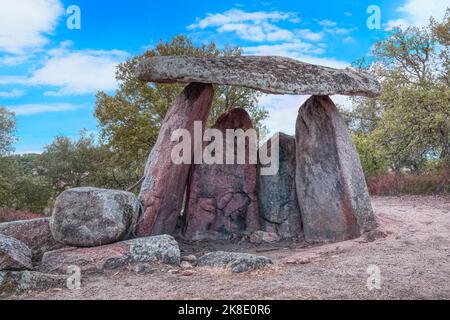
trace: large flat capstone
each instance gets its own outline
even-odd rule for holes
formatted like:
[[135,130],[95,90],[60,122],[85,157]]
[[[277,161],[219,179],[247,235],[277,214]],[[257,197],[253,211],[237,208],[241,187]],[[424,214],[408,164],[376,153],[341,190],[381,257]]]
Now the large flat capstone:
[[178,56],[161,56],[146,58],[139,64],[136,70],[137,77],[143,81],[162,83],[185,83],[194,82],[241,86],[258,90],[266,93],[281,94],[336,95],[335,94],[355,96],[359,95],[371,97],[379,95],[381,88],[377,80],[367,74],[348,69],[343,70],[310,64],[289,58],[272,56],[247,56],[216,58],[209,58]]

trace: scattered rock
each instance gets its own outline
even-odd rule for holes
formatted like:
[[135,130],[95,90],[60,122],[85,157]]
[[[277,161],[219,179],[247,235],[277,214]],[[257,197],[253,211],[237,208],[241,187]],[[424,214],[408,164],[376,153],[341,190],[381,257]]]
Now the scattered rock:
[[39,261],[41,258],[43,253],[64,247],[65,245],[55,240],[50,230],[50,218],[38,218],[40,219],[35,219],[20,221],[9,222],[0,224],[0,234],[12,237],[22,242],[32,250],[32,258],[34,262]]
[[[175,228],[182,209],[185,190],[191,164],[176,164],[172,161],[171,156],[173,149],[180,142],[172,140],[172,133],[178,129],[188,130],[192,136],[194,129],[194,121],[200,121],[205,124],[211,108],[214,91],[213,86],[208,84],[190,83],[178,96],[175,102],[169,109],[163,123],[157,140],[148,158],[145,171],[145,176],[139,196],[144,206],[144,215],[138,226],[137,232],[138,236],[146,236],[162,234],[172,234]],[[193,149],[190,154],[193,155]]]
[[[255,231],[259,229],[260,225],[256,192],[256,164],[249,164],[248,157],[251,142],[246,139],[245,148],[245,164],[237,164],[236,147],[234,157],[234,164],[226,164],[227,152],[226,142],[223,141],[223,164],[209,164],[205,163],[192,166],[188,185],[188,189],[184,214],[184,237],[191,240],[210,239],[226,239],[237,235],[241,235],[246,231]],[[244,109],[233,109],[220,116],[213,128],[219,130],[225,135],[227,129],[241,129],[245,131],[253,127],[250,117]]]
[[193,267],[193,266],[190,262],[184,261],[182,261],[180,265],[181,268],[184,269],[192,269]]
[[364,73],[359,73],[349,69],[342,70],[309,64],[291,58],[263,56],[247,56],[216,58],[207,58],[180,56],[149,57],[143,60],[136,70],[139,80],[163,83],[197,82],[224,85],[232,85],[252,88],[266,93],[283,94],[333,95],[338,94],[347,95],[378,96],[381,89],[380,85],[374,77]]
[[185,270],[180,274],[183,276],[190,276],[195,274],[196,273],[192,270]]
[[2,235],[0,235],[0,271],[7,270],[13,271],[16,270],[24,270],[32,268],[32,254],[30,249],[24,244],[20,241],[14,238]]
[[296,129],[296,140],[297,144],[296,153],[296,187],[302,219],[305,238],[306,242],[334,242],[357,238],[363,233],[375,229],[377,225],[373,212],[366,184],[359,157],[348,129],[331,99],[326,96],[313,96],[300,107]]
[[148,263],[138,263],[132,267],[132,270],[137,274],[147,274],[154,273],[156,269],[150,264]]
[[268,154],[272,154],[271,149],[271,140],[278,139],[279,159],[279,168],[277,173],[272,175],[260,175],[261,168],[266,166],[258,164],[258,195],[260,216],[262,217],[264,231],[275,232],[283,238],[290,238],[295,237],[302,233],[301,216],[297,198],[295,182],[296,160],[296,145],[294,137],[281,133],[268,140],[261,148],[268,151]]
[[197,263],[197,257],[194,255],[186,255],[181,257],[181,261],[185,261],[190,263],[195,266]]
[[73,265],[79,266],[83,272],[87,272],[92,273],[121,268],[134,263],[147,263],[160,262],[166,264],[179,266],[180,262],[180,252],[178,244],[172,236],[165,235],[134,239],[98,247],[84,248],[71,248],[63,249],[47,252],[43,255],[41,269],[46,272],[66,272],[68,266]]
[[66,288],[67,276],[41,273],[32,271],[4,271],[0,273],[0,293],[7,294],[21,294],[30,291],[43,291],[54,288]]
[[265,243],[272,243],[277,242],[281,240],[278,234],[269,232],[261,231],[256,231],[250,235],[249,241],[252,243],[258,244]]
[[82,247],[99,246],[127,239],[134,233],[137,221],[139,217],[141,206],[139,201],[133,193],[122,191],[83,187],[67,190],[60,194],[56,200],[50,225],[50,227],[53,237],[60,242],[72,246]]
[[386,237],[388,235],[382,231],[378,229],[376,229],[368,232],[364,233],[364,239],[369,242],[373,242],[379,239],[382,239]]
[[233,273],[239,273],[262,268],[273,262],[267,257],[244,253],[227,252],[219,251],[214,252],[208,253],[199,258],[198,262],[198,266],[203,267],[214,267],[230,269]]

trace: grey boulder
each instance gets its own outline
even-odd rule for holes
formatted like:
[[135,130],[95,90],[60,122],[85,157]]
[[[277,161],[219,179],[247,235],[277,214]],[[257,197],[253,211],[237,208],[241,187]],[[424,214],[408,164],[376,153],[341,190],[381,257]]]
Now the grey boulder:
[[134,239],[101,246],[86,248],[66,248],[58,250],[46,252],[43,256],[40,270],[44,272],[50,272],[65,273],[68,267],[72,265],[79,266],[82,272],[93,273],[99,273],[109,270],[119,269],[132,264],[161,262],[165,264],[178,266],[180,263],[180,250],[177,242],[172,236],[166,235],[147,237]]
[[60,194],[55,203],[52,217],[50,227],[53,237],[58,241],[71,246],[82,247],[99,246],[127,239],[131,237],[134,233],[141,210],[141,204],[135,195],[130,192],[84,187],[67,190]]
[[145,58],[138,66],[136,72],[138,78],[143,81],[163,83],[185,83],[194,82],[241,86],[259,90],[266,93],[283,94],[333,95],[337,94],[346,95],[376,96],[380,94],[380,86],[376,79],[367,74],[358,72],[348,69],[343,70],[314,65],[289,58],[273,56],[246,56],[215,58],[209,58],[178,56],[160,56]]
[[30,291],[44,291],[53,288],[64,288],[67,284],[67,277],[69,276],[61,275],[48,274],[32,271],[4,271],[0,273],[0,294],[19,294]]
[[218,251],[214,252],[208,253],[198,259],[198,267],[206,267],[223,268],[228,269],[235,273],[240,273],[256,269],[260,269],[272,263],[272,262],[269,258],[246,253],[239,253],[231,252]]
[[0,234],[0,271],[7,270],[24,270],[32,268],[32,254],[30,249],[24,244],[20,241],[14,238],[6,236]]

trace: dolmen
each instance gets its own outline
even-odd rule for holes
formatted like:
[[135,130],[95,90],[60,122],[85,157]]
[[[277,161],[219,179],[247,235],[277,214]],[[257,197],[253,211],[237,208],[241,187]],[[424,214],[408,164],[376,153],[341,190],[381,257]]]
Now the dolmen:
[[[67,286],[70,272],[97,273],[120,268],[136,267],[139,272],[152,269],[153,264],[180,268],[187,263],[174,236],[194,241],[205,239],[247,239],[254,244],[267,243],[289,238],[300,238],[311,244],[342,241],[376,233],[377,223],[373,211],[359,157],[346,125],[330,97],[334,94],[373,97],[380,94],[380,84],[369,75],[348,69],[342,70],[313,65],[287,58],[250,56],[210,58],[160,56],[143,59],[136,70],[136,76],[140,81],[160,83],[187,83],[167,112],[157,140],[148,158],[139,195],[124,191],[85,187],[66,190],[56,198],[52,217],[0,224],[0,295]],[[205,130],[213,102],[215,85],[241,86],[273,94],[306,94],[311,96],[298,110],[295,136],[278,133],[258,147],[256,136],[252,136],[253,123],[245,109],[231,108],[219,117],[211,129]],[[250,254],[223,252],[212,252],[200,257],[197,264],[201,267],[221,267],[237,273],[261,268],[272,263],[270,259]],[[232,131],[232,139],[217,140],[219,136],[227,136]],[[183,141],[200,135],[200,139]]]
[[[329,95],[341,95],[375,97],[380,94],[380,86],[376,79],[367,74],[349,69],[342,70],[309,64],[285,57],[249,56],[214,58],[204,58],[180,56],[157,56],[143,59],[136,70],[136,77],[142,81],[158,83],[188,83],[168,111],[163,123],[159,137],[149,156],[145,171],[145,178],[139,196],[143,206],[143,214],[137,228],[137,236],[144,236],[173,233],[180,220],[180,213],[183,212],[181,227],[184,237],[191,240],[230,237],[251,233],[256,230],[278,234],[280,239],[301,236],[308,242],[333,242],[356,238],[364,233],[371,232],[377,227],[359,157],[348,129]],[[280,154],[278,171],[269,177],[259,174],[264,165],[254,164],[225,165],[188,163],[176,164],[171,161],[171,151],[179,142],[171,138],[175,130],[182,129],[192,134],[195,130],[195,122],[200,122],[204,130],[211,108],[214,92],[213,84],[245,87],[273,94],[304,94],[313,95],[299,109],[296,125],[296,136],[292,137],[282,134],[275,139]],[[245,111],[232,110],[220,117],[214,127],[220,130],[253,127]],[[183,154],[192,160],[195,156],[195,148],[205,148],[201,145],[190,148],[190,154]],[[264,147],[267,151],[271,147],[268,141]]]

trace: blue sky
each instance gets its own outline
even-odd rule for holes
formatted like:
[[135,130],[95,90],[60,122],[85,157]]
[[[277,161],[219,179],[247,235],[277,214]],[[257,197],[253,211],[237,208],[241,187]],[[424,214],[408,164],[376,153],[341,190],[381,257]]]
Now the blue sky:
[[[165,40],[177,34],[189,35],[196,43],[215,41],[219,46],[238,45],[244,48],[244,53],[254,55],[283,55],[309,62],[334,67],[346,67],[353,61],[367,54],[374,43],[386,36],[392,26],[425,25],[430,16],[442,19],[446,7],[450,7],[450,0],[412,0],[376,1],[372,0],[308,1],[295,0],[275,1],[234,1],[178,0],[174,1],[130,0],[126,1],[78,0],[0,0],[0,105],[16,112],[19,141],[16,145],[16,153],[39,152],[58,135],[77,136],[79,131],[84,128],[92,132],[99,131],[93,113],[96,91],[101,90],[113,93],[117,85],[114,78],[114,71],[117,64],[154,46],[161,38]],[[260,104],[269,110],[270,117],[266,122],[271,132],[280,131],[293,133],[297,109],[306,97],[299,96],[276,96],[266,95],[260,98]],[[72,30],[67,27],[67,7],[77,5],[81,11],[81,30]],[[367,8],[371,5],[377,5],[381,11],[381,28],[372,30],[367,27]],[[334,101],[344,105],[350,105],[345,97],[335,96]]]

